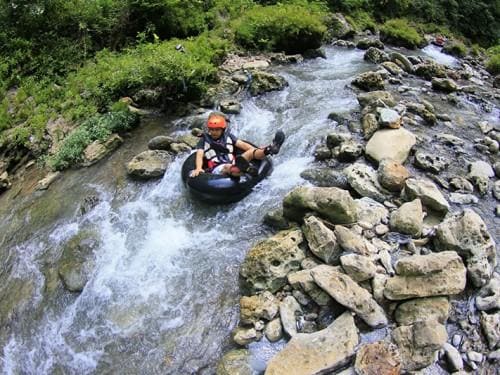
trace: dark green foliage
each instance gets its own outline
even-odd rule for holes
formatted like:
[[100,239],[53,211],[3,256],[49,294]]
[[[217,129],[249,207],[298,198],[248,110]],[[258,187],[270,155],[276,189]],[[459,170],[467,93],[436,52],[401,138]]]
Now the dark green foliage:
[[494,46],[487,50],[488,59],[486,63],[486,67],[489,72],[494,75],[496,75],[500,74],[500,45]]
[[234,23],[235,35],[236,41],[246,48],[271,51],[283,51],[287,53],[299,53],[309,49],[313,49],[319,47],[326,32],[326,27],[323,23],[322,13],[296,5],[285,5],[281,4],[267,7],[257,6],[248,11]]
[[412,49],[422,46],[425,42],[424,38],[418,33],[416,29],[409,24],[407,20],[401,19],[394,19],[388,21],[382,25],[381,30],[381,40],[389,43],[394,45],[401,46]]

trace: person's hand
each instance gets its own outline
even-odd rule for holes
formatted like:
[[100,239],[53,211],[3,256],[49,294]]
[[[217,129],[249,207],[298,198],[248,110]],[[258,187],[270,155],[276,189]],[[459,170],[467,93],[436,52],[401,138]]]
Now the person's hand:
[[204,173],[204,170],[202,169],[195,169],[191,171],[190,176],[191,177],[193,178],[194,177],[198,176],[200,173]]

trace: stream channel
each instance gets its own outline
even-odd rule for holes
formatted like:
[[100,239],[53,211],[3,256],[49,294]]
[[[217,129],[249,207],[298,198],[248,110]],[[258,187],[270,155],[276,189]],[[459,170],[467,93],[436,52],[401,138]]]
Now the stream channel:
[[[0,294],[4,306],[1,311],[4,316],[0,333],[0,369],[6,374],[213,374],[218,360],[232,345],[230,335],[239,318],[238,303],[240,296],[238,277],[239,267],[250,247],[271,233],[261,222],[267,212],[280,206],[283,196],[295,186],[308,183],[300,177],[301,172],[314,164],[313,151],[338,124],[327,117],[332,111],[347,116],[359,109],[356,94],[348,85],[354,76],[375,67],[363,60],[364,50],[325,47],[327,58],[310,60],[299,64],[275,67],[275,72],[285,77],[290,85],[282,91],[244,100],[242,113],[231,117],[231,130],[241,138],[263,145],[269,143],[277,129],[285,130],[287,139],[279,155],[274,156],[274,172],[254,189],[253,193],[240,202],[225,206],[208,206],[190,199],[180,179],[180,171],[185,154],[176,158],[162,179],[143,183],[125,177],[124,164],[135,154],[145,149],[149,138],[163,133],[185,134],[187,130],[179,128],[175,119],[158,117],[145,120],[120,149],[109,158],[89,168],[68,172],[47,191],[19,197],[0,209]],[[96,249],[90,278],[81,294],[65,291],[57,275],[57,265],[65,244],[81,230],[93,231],[100,245]],[[463,102],[459,108],[453,107],[453,112],[465,122],[469,118],[498,121],[498,109],[487,112],[474,103]],[[264,342],[251,346],[257,371],[265,369],[265,361],[285,343],[269,345]],[[476,206],[498,243],[490,198]],[[427,54],[453,64],[449,57],[431,48]],[[85,197],[93,197],[94,204],[87,210],[81,210]]]

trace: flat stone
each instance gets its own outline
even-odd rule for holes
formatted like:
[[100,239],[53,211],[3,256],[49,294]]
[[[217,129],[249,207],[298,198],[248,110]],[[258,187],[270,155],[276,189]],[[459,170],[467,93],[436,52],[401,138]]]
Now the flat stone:
[[297,318],[303,315],[302,309],[300,305],[297,301],[293,296],[287,296],[281,302],[279,306],[280,317],[283,329],[288,335],[292,337],[297,334]]
[[349,275],[354,281],[359,282],[368,280],[374,277],[377,272],[377,268],[372,258],[366,256],[362,256],[357,254],[347,254],[341,256],[340,260],[342,267],[348,276]]
[[408,156],[411,149],[416,144],[416,137],[406,129],[400,128],[398,129],[382,129],[375,132],[366,145],[365,153],[370,157],[376,161],[379,162],[384,159],[391,159],[403,164]]
[[[299,290],[305,293],[309,296],[320,306],[328,306],[331,302],[331,298],[325,291],[318,287],[313,278],[311,274],[310,269],[305,269],[300,271],[299,271],[288,274],[288,282],[294,289]],[[316,267],[319,264],[315,264],[312,268]]]
[[449,314],[450,305],[446,297],[430,297],[428,298],[420,298],[407,301],[399,304],[395,312],[395,319],[399,325],[411,325],[418,321],[427,320],[435,320],[442,324],[445,324],[448,318]]
[[443,348],[445,352],[446,358],[451,370],[455,372],[463,369],[463,361],[459,351],[454,347],[448,343],[444,343]]
[[428,180],[411,178],[405,181],[404,193],[408,199],[412,200],[417,198],[421,201],[423,205],[433,210],[441,212],[449,212],[449,204],[435,184]]
[[324,373],[329,371],[333,371],[344,366],[350,361],[354,354],[359,341],[358,332],[352,316],[349,312],[345,312],[328,327],[320,331],[309,334],[297,334],[289,341],[285,348],[270,360],[264,375],[303,375]]
[[314,216],[310,216],[304,220],[303,232],[305,237],[307,240],[311,252],[328,264],[338,264],[339,258],[342,251],[332,230],[327,227],[323,222]]
[[388,321],[384,311],[373,298],[369,292],[361,287],[347,275],[339,273],[332,267],[325,265],[321,265],[311,270],[314,281],[334,299],[339,303],[353,311],[371,327],[381,327],[387,325]]
[[392,109],[386,108],[377,108],[377,111],[380,125],[387,128],[396,129],[400,128],[402,123],[402,119],[398,112]]
[[260,319],[271,320],[277,315],[279,309],[278,305],[278,301],[273,294],[265,290],[263,293],[251,296],[243,296],[240,300],[240,321],[244,324],[252,324]]
[[389,198],[390,193],[382,187],[378,181],[378,177],[376,171],[371,167],[365,164],[355,163],[344,169],[344,173],[347,177],[348,182],[354,190],[362,196],[371,198],[379,202],[383,202]]
[[129,175],[144,179],[162,177],[171,161],[171,157],[168,152],[160,150],[149,150],[141,153],[134,157],[127,165],[127,171]]
[[361,375],[399,375],[401,371],[401,357],[398,348],[394,344],[381,341],[373,343],[366,344],[360,347],[356,354],[355,367],[356,374]]
[[39,181],[38,182],[35,188],[37,190],[44,190],[48,189],[51,184],[57,180],[61,176],[61,172],[49,172],[46,177]]
[[405,203],[396,210],[391,213],[390,221],[390,225],[393,230],[400,233],[412,235],[414,237],[419,237],[422,231],[423,225],[423,213],[421,201],[418,198],[410,202]]

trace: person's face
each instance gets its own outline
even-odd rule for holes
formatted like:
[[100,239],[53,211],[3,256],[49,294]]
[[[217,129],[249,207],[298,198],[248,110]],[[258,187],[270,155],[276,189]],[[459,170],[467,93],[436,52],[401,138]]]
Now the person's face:
[[208,131],[209,135],[214,139],[216,140],[220,138],[221,137],[223,133],[223,129],[221,128],[209,128]]

